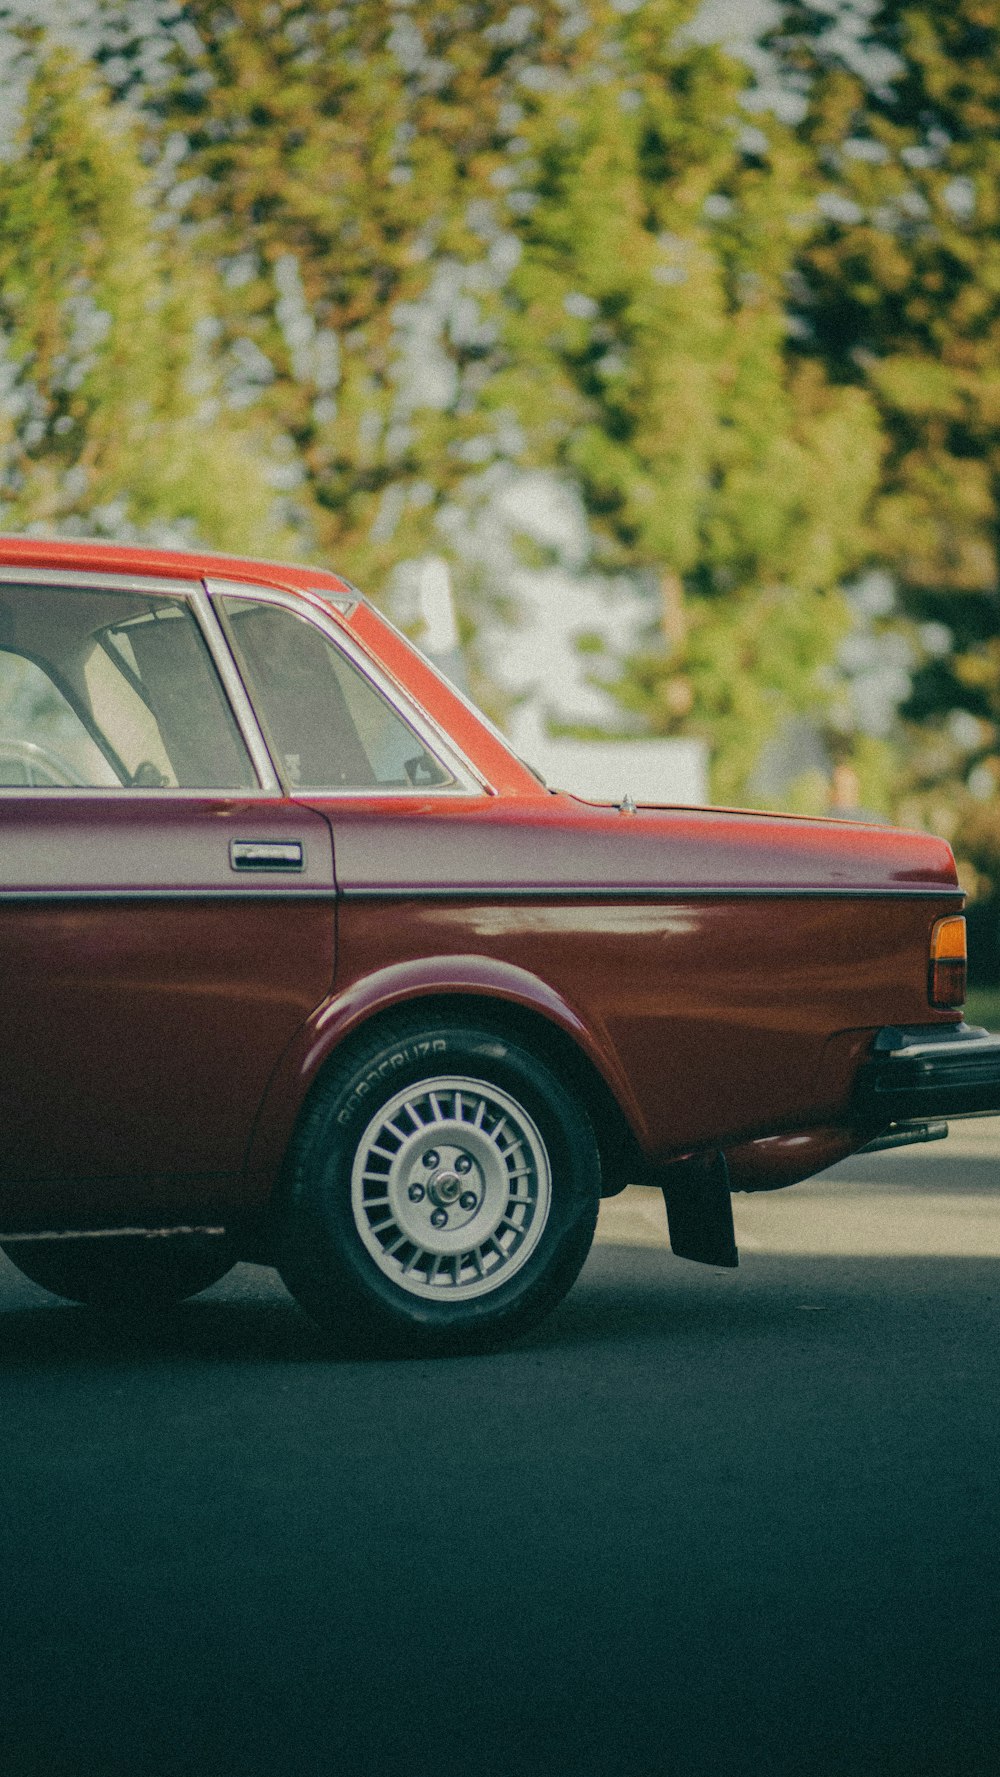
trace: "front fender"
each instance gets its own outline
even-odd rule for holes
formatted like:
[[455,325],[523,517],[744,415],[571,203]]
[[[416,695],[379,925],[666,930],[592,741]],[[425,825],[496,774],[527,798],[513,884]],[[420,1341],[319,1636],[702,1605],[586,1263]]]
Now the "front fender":
[[328,996],[300,1029],[279,1062],[269,1082],[253,1130],[245,1167],[250,1201],[263,1202],[277,1179],[300,1109],[314,1081],[341,1044],[377,1016],[424,999],[461,996],[515,1006],[539,1016],[568,1036],[606,1083],[633,1132],[641,1138],[646,1123],[608,1034],[585,1021],[577,1007],[532,972],[498,959],[474,954],[403,961],[370,973]]

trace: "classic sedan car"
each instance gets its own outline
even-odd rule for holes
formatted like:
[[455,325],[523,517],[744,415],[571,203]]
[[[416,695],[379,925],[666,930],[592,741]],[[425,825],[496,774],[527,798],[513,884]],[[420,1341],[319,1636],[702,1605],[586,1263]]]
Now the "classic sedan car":
[[948,845],[923,833],[720,809],[591,804],[547,788],[482,716],[344,579],[316,569],[103,544],[0,541],[0,961],[4,1011],[0,1076],[0,1246],[30,1279],[70,1299],[106,1306],[143,1306],[199,1292],[240,1259],[276,1265],[296,1298],[343,1345],[439,1352],[492,1345],[530,1326],[570,1289],[591,1243],[599,1200],[633,1182],[663,1189],[673,1251],[713,1265],[736,1264],[730,1192],[788,1185],[860,1149],[930,1138],[941,1118],[1000,1108],[1000,1038],[964,1026],[964,904]]

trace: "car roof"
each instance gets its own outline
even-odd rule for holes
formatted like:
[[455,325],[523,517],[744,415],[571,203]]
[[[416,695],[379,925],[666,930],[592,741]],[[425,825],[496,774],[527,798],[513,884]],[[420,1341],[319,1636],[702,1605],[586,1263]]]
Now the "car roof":
[[357,590],[338,575],[319,567],[279,563],[262,559],[195,550],[160,549],[95,539],[58,540],[19,536],[0,536],[0,566],[55,570],[64,569],[192,580],[209,577],[234,578],[291,590],[312,590],[322,594],[359,597]]

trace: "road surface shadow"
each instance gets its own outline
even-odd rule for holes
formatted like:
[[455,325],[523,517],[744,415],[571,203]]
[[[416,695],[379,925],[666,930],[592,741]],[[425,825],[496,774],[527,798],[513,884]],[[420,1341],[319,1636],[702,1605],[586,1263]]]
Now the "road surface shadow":
[[[1000,1259],[950,1257],[873,1257],[751,1253],[736,1273],[688,1265],[646,1246],[596,1247],[571,1295],[536,1328],[495,1352],[467,1358],[415,1360],[434,1363],[478,1362],[622,1343],[755,1342],[777,1333],[802,1338],[807,1315],[844,1313],[862,1320],[883,1315],[892,1300],[930,1299],[940,1292],[1000,1289]],[[271,1270],[243,1265],[212,1291],[162,1311],[116,1317],[62,1302],[22,1282],[5,1266],[0,1278],[0,1371],[94,1363],[147,1365],[175,1359],[245,1363],[391,1363],[405,1361],[374,1350],[338,1351],[299,1309]]]
[[284,1290],[273,1273],[256,1267],[238,1267],[243,1288],[237,1296],[228,1280],[210,1293],[161,1310],[119,1315],[103,1313],[63,1301],[17,1279],[6,1266],[0,1280],[7,1288],[0,1297],[0,1369],[31,1363],[42,1365],[69,1363],[91,1364],[96,1360],[147,1362],[167,1358],[310,1361],[329,1356],[321,1331],[310,1322]]
[[[96,1360],[143,1363],[186,1357],[194,1361],[349,1362],[393,1361],[377,1351],[338,1352],[293,1302],[271,1270],[246,1265],[210,1292],[161,1311],[116,1317],[64,1302],[24,1283],[6,1267],[0,1281],[11,1286],[0,1298],[0,1370],[27,1365],[91,1364]],[[495,1353],[541,1351],[616,1340],[670,1340],[681,1332],[729,1339],[736,1335],[763,1335],[796,1322],[795,1305],[766,1286],[748,1289],[737,1276],[681,1266],[666,1253],[617,1245],[612,1257],[598,1247],[568,1299],[539,1326]]]

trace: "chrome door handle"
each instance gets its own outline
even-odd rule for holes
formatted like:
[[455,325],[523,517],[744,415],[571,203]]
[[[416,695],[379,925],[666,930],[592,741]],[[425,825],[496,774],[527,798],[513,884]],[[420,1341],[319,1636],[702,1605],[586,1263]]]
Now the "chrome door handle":
[[235,839],[230,841],[230,864],[232,869],[238,871],[301,871],[304,866],[304,849],[301,841],[240,841]]

